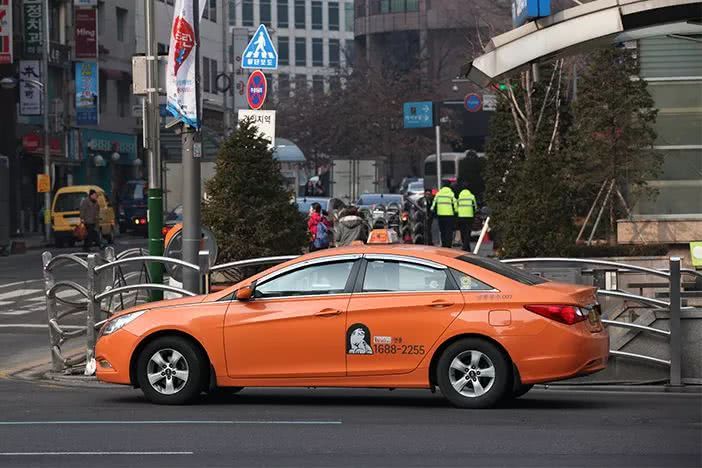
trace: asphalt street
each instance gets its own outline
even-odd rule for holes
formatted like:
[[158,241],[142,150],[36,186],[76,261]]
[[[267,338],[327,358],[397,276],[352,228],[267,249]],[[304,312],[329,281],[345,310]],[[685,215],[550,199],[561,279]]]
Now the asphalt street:
[[440,395],[424,391],[301,389],[247,389],[235,396],[204,397],[199,404],[177,407],[147,404],[138,390],[114,386],[74,387],[0,379],[0,466],[92,467],[139,466],[436,466],[673,467],[698,467],[702,462],[702,397],[698,394],[667,394],[598,392],[594,391],[534,390],[526,396],[493,410],[471,411],[451,408]]
[[[42,254],[45,249],[35,249],[23,254],[0,257],[0,373],[36,362],[46,362],[49,355],[47,323],[43,279]],[[61,267],[57,272],[56,279],[77,281],[81,284],[86,284],[86,275],[81,267],[68,264]],[[114,248],[118,252],[133,247],[146,247],[147,241],[143,237],[129,236],[117,237]],[[84,317],[69,317],[60,322],[67,327],[84,323]],[[51,248],[52,255],[76,252],[80,248]],[[63,291],[59,295],[70,296],[70,291]]]

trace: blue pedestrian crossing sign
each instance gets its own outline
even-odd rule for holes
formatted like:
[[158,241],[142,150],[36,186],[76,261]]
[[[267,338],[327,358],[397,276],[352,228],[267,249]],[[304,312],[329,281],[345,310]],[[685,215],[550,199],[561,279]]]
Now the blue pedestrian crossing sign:
[[247,69],[252,69],[275,70],[278,68],[278,54],[271,40],[265,25],[261,24],[253,35],[251,40],[242,54],[242,68]]

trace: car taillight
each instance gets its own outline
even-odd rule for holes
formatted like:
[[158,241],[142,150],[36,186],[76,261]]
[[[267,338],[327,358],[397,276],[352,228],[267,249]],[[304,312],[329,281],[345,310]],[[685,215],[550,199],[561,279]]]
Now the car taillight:
[[586,319],[588,314],[578,307],[570,305],[525,305],[525,309],[547,318],[570,325],[577,323]]
[[162,229],[161,234],[162,232],[162,236],[164,236],[168,233],[171,228],[171,226],[163,226]]

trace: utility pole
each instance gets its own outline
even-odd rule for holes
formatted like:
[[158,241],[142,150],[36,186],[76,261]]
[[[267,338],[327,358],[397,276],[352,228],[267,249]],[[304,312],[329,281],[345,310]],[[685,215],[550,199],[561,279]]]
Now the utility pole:
[[[182,259],[187,262],[198,265],[198,253],[200,249],[201,237],[201,204],[200,158],[201,154],[200,137],[200,130],[183,123],[182,128],[183,197],[183,219],[182,240],[183,254]],[[196,112],[197,118],[201,123],[202,119],[200,93],[200,31],[199,24],[200,16],[198,0],[193,0],[193,22],[195,50],[195,80]],[[198,272],[190,269],[183,269],[183,288],[196,293],[200,293],[200,282]]]
[[[50,105],[49,98],[49,59],[50,53],[49,8],[49,4],[48,0],[44,0],[44,43],[42,49],[42,69],[43,81],[42,86],[43,96],[43,138],[44,174],[49,177],[51,176],[50,147],[50,142],[49,109]],[[45,241],[50,243],[51,231],[51,185],[55,182],[50,179],[48,191],[44,195],[44,227]]]
[[437,178],[437,189],[441,189],[442,187],[441,143],[440,115],[440,111],[439,102],[434,102],[433,106],[434,106],[433,112],[434,118],[436,146],[436,160],[437,168],[436,172]]
[[[147,212],[149,241],[148,245],[149,255],[154,256],[162,256],[164,247],[162,234],[163,218],[163,196],[161,186],[161,177],[159,111],[159,96],[158,57],[155,27],[154,0],[144,0],[145,10],[145,33],[147,69],[147,85],[146,108],[144,114],[147,146],[148,168],[148,193]],[[163,283],[163,265],[158,262],[150,262],[148,267],[151,283]],[[162,300],[163,292],[159,290],[150,291],[151,300]]]

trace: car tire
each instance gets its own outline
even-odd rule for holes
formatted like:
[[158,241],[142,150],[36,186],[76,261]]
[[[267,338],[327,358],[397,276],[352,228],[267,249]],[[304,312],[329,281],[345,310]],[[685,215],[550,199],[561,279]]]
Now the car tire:
[[446,348],[439,359],[437,367],[437,381],[444,396],[455,406],[461,408],[475,409],[490,408],[498,403],[510,388],[511,380],[511,365],[500,349],[489,341],[478,338],[467,338],[456,342]]
[[512,398],[518,398],[524,395],[532,389],[534,385],[532,384],[516,384],[512,391]]
[[200,350],[190,341],[180,336],[163,336],[149,343],[142,349],[137,362],[137,378],[139,385],[147,399],[155,404],[176,405],[190,403],[201,394],[203,386],[203,373],[208,367],[207,361]]

